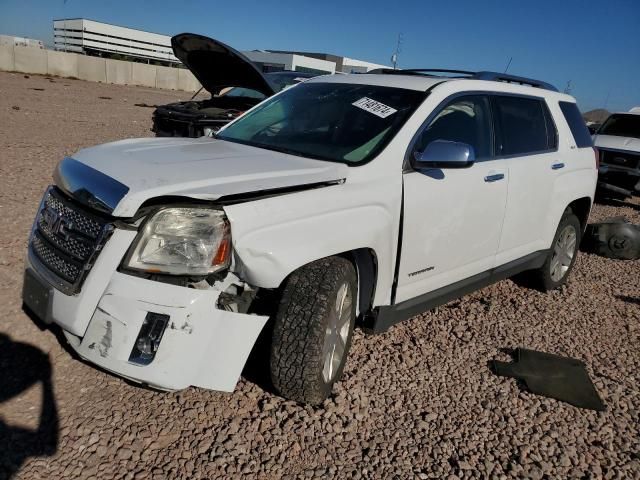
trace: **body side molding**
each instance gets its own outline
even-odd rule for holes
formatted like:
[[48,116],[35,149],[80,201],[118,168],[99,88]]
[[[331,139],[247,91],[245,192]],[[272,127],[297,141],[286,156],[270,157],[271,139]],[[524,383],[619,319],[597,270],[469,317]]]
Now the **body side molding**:
[[525,271],[538,268],[542,266],[548,254],[548,250],[541,250],[460,281],[394,305],[381,306],[374,309],[373,315],[368,316],[364,328],[369,333],[383,333],[394,325],[426,311],[430,310],[499,281]]

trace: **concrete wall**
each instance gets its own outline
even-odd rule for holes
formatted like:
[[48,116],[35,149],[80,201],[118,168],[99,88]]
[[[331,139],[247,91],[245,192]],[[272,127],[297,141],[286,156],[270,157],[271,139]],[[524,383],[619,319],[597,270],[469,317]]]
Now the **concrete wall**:
[[30,47],[14,46],[14,70],[20,72],[38,74],[47,74],[47,54],[46,50]]
[[89,81],[127,85],[135,85],[176,90],[195,91],[199,89],[200,85],[191,72],[185,69],[166,67],[94,57],[73,53],[9,45],[0,45],[0,70],[65,77],[73,77]]
[[106,62],[106,79],[107,83],[118,84],[123,85],[132,84],[132,66],[133,62],[129,62],[117,60],[107,59]]
[[106,74],[106,64],[105,59],[94,57],[70,53],[67,54],[77,56],[78,68],[78,78],[89,81],[106,83],[107,79]]
[[157,70],[156,66],[133,62],[132,65],[132,74],[131,83],[134,85],[156,87],[156,74]]
[[78,61],[77,55],[71,55],[64,52],[60,52],[51,50],[46,50],[47,56],[47,74],[63,77],[72,77],[79,78]]
[[156,87],[159,88],[166,89],[177,90],[179,85],[179,69],[168,67],[160,66],[156,66]]

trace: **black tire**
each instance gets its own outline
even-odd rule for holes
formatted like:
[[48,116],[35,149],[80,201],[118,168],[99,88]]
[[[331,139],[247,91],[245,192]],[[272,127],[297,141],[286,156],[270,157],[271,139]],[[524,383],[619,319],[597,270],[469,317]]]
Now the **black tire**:
[[[531,271],[531,277],[539,288],[544,291],[550,291],[558,288],[565,284],[573,268],[579,249],[581,239],[582,231],[581,225],[579,219],[574,215],[570,209],[567,209],[563,215],[559,224],[547,257],[543,265],[539,269]],[[552,273],[552,264],[554,261],[556,253],[555,249],[559,238],[566,228],[573,229],[576,235],[573,255],[567,269],[564,272],[561,278],[553,278]]]
[[[274,387],[284,397],[301,403],[318,404],[330,396],[333,385],[341,377],[351,343],[355,319],[357,292],[357,279],[354,267],[348,260],[340,257],[328,257],[305,266],[290,275],[285,284],[275,317],[270,356],[270,371]],[[345,302],[344,315],[348,314],[348,331],[339,366],[331,370],[333,377],[326,381],[322,371],[325,361],[323,351],[326,333],[332,319],[331,315],[337,304],[336,297],[343,287],[350,289],[351,298],[350,310]],[[346,317],[342,316],[344,322],[342,332],[346,329]]]

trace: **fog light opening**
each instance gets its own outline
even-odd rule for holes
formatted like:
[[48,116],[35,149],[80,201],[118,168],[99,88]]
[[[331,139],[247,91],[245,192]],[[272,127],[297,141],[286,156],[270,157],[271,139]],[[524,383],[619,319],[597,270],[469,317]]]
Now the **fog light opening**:
[[154,359],[163,335],[169,321],[169,315],[160,314],[152,312],[148,312],[143,323],[138,336],[135,342],[129,358],[129,362],[141,365],[149,365]]

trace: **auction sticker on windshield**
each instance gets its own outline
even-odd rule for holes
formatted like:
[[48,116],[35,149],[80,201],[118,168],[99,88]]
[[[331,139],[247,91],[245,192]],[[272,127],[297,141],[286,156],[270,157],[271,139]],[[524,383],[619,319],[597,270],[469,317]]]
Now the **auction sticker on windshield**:
[[381,118],[385,118],[398,111],[391,107],[372,99],[364,97],[351,104],[377,116]]

